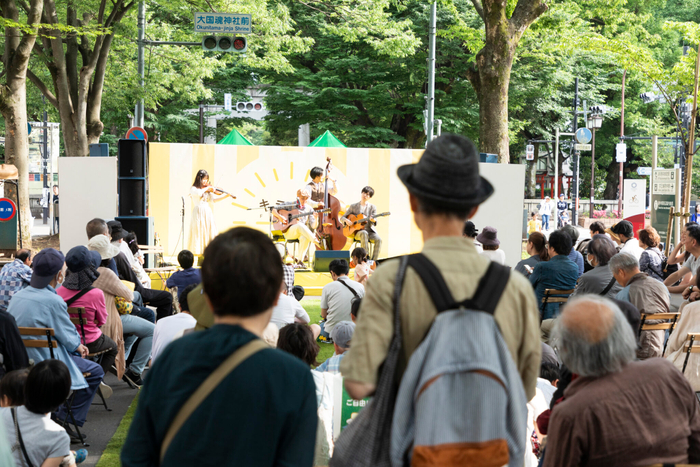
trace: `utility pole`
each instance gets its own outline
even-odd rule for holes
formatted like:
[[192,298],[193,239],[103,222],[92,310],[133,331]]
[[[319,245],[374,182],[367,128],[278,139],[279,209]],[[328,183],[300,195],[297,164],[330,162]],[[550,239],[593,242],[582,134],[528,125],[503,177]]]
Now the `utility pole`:
[[200,144],[204,144],[204,107],[203,103],[200,102],[199,109],[199,131],[200,129],[199,142]]
[[590,211],[589,215],[590,219],[593,219],[594,207],[595,185],[595,141],[596,129],[594,126],[592,129],[592,150],[591,171],[590,194]]
[[[572,223],[577,226],[578,222],[578,207],[579,185],[579,167],[580,151],[574,149],[573,165],[574,163],[573,172],[573,181],[571,189],[572,213]],[[576,134],[578,127],[578,110],[579,78],[575,77],[575,94],[573,104],[573,133]]]
[[696,62],[694,85],[693,104],[690,120],[690,125],[688,141],[686,152],[684,187],[682,206],[682,214],[689,216],[689,211],[691,191],[692,171],[692,163],[695,151],[695,127],[696,123],[698,91],[700,75],[700,46],[699,44]]
[[428,87],[427,112],[426,131],[427,137],[426,146],[433,140],[434,130],[434,112],[435,90],[435,71],[436,49],[436,1],[431,6],[431,13],[429,33],[429,47],[428,70]]
[[[621,102],[621,131],[620,136],[622,142],[622,137],[624,137],[624,112],[625,92],[626,70],[624,70],[622,79]],[[621,161],[619,164],[619,179],[618,214],[621,218],[622,214],[622,210],[623,188],[624,183],[623,180],[623,164]]]
[[[145,0],[140,0],[138,8],[138,54],[137,69],[139,76],[141,93],[144,93],[145,81],[145,69],[144,48],[146,19],[146,13]],[[135,119],[136,120],[135,125],[142,128],[144,127],[144,100],[142,97],[137,105]]]

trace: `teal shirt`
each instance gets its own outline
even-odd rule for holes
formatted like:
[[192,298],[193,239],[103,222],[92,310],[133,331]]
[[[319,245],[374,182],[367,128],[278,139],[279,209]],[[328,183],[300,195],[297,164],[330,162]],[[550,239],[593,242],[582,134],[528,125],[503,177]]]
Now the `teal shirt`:
[[[277,349],[270,348],[258,352],[239,365],[202,403],[185,423],[173,440],[162,465],[261,467],[310,467],[313,462],[317,420],[317,406],[314,382],[308,366],[298,359]],[[208,330],[187,335],[168,346],[148,373],[139,395],[138,406],[121,455],[122,466],[127,467],[159,465],[160,446],[173,419],[189,397],[216,368],[237,349],[257,337],[239,326],[216,325]]]

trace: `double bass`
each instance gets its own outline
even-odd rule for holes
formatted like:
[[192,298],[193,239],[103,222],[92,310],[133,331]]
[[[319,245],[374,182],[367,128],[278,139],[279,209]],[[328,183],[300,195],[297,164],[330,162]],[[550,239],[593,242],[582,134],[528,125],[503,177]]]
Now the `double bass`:
[[339,213],[342,208],[339,200],[329,193],[328,184],[328,172],[331,166],[331,158],[328,156],[324,176],[325,176],[324,195],[324,211],[319,214],[319,223],[318,232],[323,247],[327,250],[340,250],[346,245],[347,239],[343,233],[343,225],[339,219]]

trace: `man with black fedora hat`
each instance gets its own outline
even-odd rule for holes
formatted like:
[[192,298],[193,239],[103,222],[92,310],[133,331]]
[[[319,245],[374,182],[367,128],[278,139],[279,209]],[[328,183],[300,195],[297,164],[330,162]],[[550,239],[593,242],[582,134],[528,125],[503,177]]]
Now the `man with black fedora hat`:
[[[422,254],[435,265],[442,275],[455,300],[460,301],[473,297],[480,281],[490,264],[488,259],[479,255],[472,241],[462,236],[466,220],[475,215],[480,204],[487,200],[494,190],[491,184],[479,174],[478,152],[471,140],[457,135],[442,135],[429,144],[418,163],[399,167],[398,176],[407,188],[415,223],[422,232],[424,243]],[[363,398],[373,393],[377,383],[378,371],[385,359],[393,333],[393,292],[399,261],[391,260],[378,268],[369,282],[363,299],[351,350],[340,366],[349,395],[355,398]],[[519,274],[510,274],[507,284],[494,313],[494,317],[521,377],[528,400],[534,396],[540,363],[539,316],[533,291],[527,280]],[[429,330],[438,312],[416,270],[408,267],[402,289],[400,311],[403,332],[402,353],[398,370],[402,376],[408,361]]]

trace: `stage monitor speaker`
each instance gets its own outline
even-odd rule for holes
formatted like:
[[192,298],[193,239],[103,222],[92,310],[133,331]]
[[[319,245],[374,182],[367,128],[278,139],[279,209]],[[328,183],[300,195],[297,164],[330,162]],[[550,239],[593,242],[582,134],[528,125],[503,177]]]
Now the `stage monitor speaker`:
[[[153,246],[154,244],[154,221],[152,217],[134,216],[121,216],[114,219],[120,222],[123,228],[126,232],[134,232],[137,237],[138,244]],[[149,268],[154,268],[156,263],[154,254],[147,254],[145,257],[145,263],[144,267]]]
[[314,272],[329,272],[329,265],[332,260],[337,259],[345,259],[349,264],[350,260],[350,251],[346,250],[332,250],[328,251],[320,250],[316,250],[313,267]]
[[119,198],[119,205],[118,214],[121,216],[145,216],[146,212],[145,179],[120,179],[118,180]]
[[119,178],[127,178],[131,177],[142,178],[147,176],[146,172],[147,148],[147,142],[143,140],[120,139],[118,142],[118,174]]

